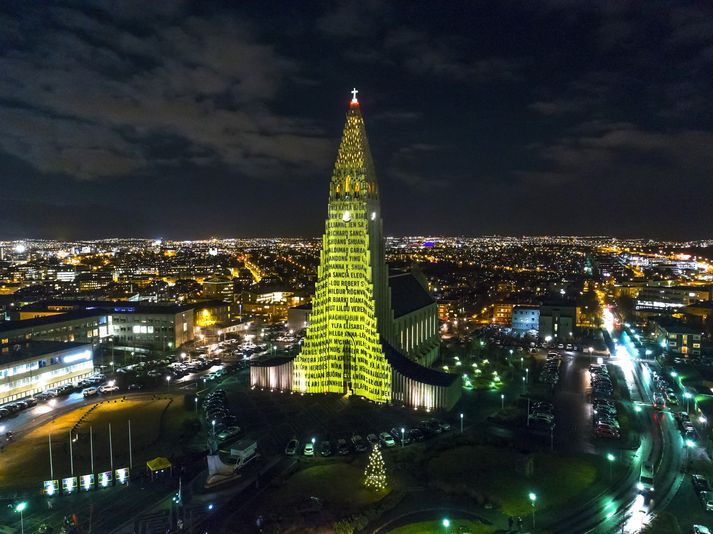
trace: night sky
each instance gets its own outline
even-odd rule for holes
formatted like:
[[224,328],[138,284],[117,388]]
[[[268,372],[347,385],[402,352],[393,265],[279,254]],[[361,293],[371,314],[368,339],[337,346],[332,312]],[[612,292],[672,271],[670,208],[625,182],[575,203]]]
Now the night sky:
[[0,11],[0,238],[48,237],[62,239],[113,237],[185,238],[319,235],[323,229],[329,180],[352,87],[358,88],[382,193],[385,234],[506,235],[578,234],[689,239],[713,237],[713,10],[708,2],[537,0],[477,2],[229,2],[127,1],[70,3],[3,0]]

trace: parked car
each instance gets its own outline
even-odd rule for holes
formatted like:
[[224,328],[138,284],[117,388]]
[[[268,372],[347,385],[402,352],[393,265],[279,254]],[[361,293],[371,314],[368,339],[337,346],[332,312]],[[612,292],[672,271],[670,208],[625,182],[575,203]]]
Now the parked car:
[[706,511],[713,510],[713,492],[705,491],[699,492],[700,501]]
[[131,383],[127,388],[127,390],[132,391],[139,390],[143,389],[144,386],[142,384],[136,383]]
[[309,441],[305,444],[303,452],[304,456],[314,456],[314,444],[310,441]]
[[425,434],[418,428],[414,428],[409,431],[411,438],[415,441],[423,441],[425,438]]
[[408,430],[404,428],[402,433],[400,428],[393,427],[390,432],[394,439],[398,443],[402,443],[402,441],[404,445],[411,443],[412,439]]
[[390,433],[384,432],[382,432],[379,436],[381,444],[383,444],[385,447],[390,448],[395,447],[396,443],[393,437]]
[[219,442],[223,442],[238,436],[241,430],[239,426],[228,426],[216,435],[217,439],[218,437]]
[[695,474],[691,475],[692,482],[694,489],[698,493],[705,491],[710,491],[711,489],[708,481],[703,475]]
[[108,385],[103,385],[99,387],[99,391],[103,394],[106,394],[115,392],[119,391],[119,387],[115,385],[111,385],[107,384]]
[[711,530],[706,526],[697,524],[693,524],[692,530],[693,534],[711,534]]
[[94,396],[98,394],[99,392],[99,388],[94,386],[92,386],[87,388],[82,391],[82,395],[86,398]]
[[320,454],[325,457],[333,455],[332,454],[332,450],[331,443],[327,440],[324,441],[320,443]]
[[355,451],[360,452],[365,452],[368,448],[367,442],[359,435],[355,435],[351,437],[352,444],[354,447]]
[[371,446],[377,445],[379,443],[379,439],[376,434],[372,433],[368,434],[366,439]]
[[292,438],[288,443],[285,449],[285,454],[291,456],[297,455],[296,454],[299,447],[299,442],[296,438]]
[[612,426],[605,424],[597,424],[594,429],[594,433],[596,438],[613,439],[620,439],[620,432]]
[[346,440],[342,438],[341,438],[337,440],[337,451],[339,455],[348,455],[350,452],[350,450]]

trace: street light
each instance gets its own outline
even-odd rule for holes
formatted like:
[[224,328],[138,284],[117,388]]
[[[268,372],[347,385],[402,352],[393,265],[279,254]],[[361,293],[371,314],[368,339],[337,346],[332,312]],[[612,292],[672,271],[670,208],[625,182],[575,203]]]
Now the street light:
[[450,520],[446,518],[445,517],[442,521],[442,523],[443,527],[446,529],[446,532],[450,526]]
[[606,457],[609,462],[609,467],[610,479],[610,483],[612,479],[612,467],[614,460],[615,462],[615,457],[612,453],[608,453]]
[[212,421],[212,431],[214,438],[215,436],[215,429],[216,421],[214,418]]
[[21,534],[24,534],[24,520],[23,513],[24,511],[27,507],[27,502],[23,501],[22,501],[15,506],[15,512],[20,513],[21,521]]
[[531,502],[532,514],[532,520],[533,530],[535,527],[535,505],[537,497],[535,493],[531,492],[529,494],[529,498]]
[[404,442],[405,428],[403,427],[401,427],[401,435],[402,437],[401,442],[403,448],[404,446]]
[[671,370],[670,375],[672,378],[676,378],[678,377],[678,373],[676,371],[672,371]]
[[505,395],[503,394],[500,395],[501,399],[501,409],[504,409],[504,401]]
[[198,407],[199,399],[197,395],[195,398],[195,408],[196,416],[198,413]]
[[170,386],[170,382],[171,378],[170,375],[168,376],[166,376],[167,387],[167,391],[168,390]]

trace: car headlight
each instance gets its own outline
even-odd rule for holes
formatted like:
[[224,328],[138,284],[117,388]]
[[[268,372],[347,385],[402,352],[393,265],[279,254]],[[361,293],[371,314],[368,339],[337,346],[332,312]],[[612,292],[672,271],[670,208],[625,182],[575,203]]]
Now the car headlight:
[[642,491],[644,490],[644,486],[640,481],[637,485],[637,489],[640,491]]

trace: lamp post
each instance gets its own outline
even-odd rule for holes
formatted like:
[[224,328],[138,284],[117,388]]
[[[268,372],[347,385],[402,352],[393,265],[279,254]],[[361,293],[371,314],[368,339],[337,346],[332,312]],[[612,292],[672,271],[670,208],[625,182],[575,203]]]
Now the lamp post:
[[196,416],[198,413],[198,409],[199,399],[197,395],[195,398],[195,410]]
[[212,421],[212,432],[214,438],[215,436],[215,429],[216,421],[214,418]]
[[535,527],[535,505],[537,497],[535,493],[531,492],[529,494],[529,498],[531,503],[532,515],[532,522],[533,530]]
[[401,427],[401,441],[402,449],[404,446],[405,432],[405,428],[403,427]]
[[463,433],[464,413],[460,413],[460,432]]
[[610,483],[613,475],[612,470],[612,466],[615,459],[615,457],[612,453],[608,453],[606,457],[609,463],[609,467]]
[[692,395],[690,392],[686,391],[685,393],[684,391],[684,397],[686,400],[686,412],[688,413],[690,412],[689,407],[689,402]]
[[16,512],[20,513],[21,521],[21,534],[24,534],[24,520],[23,513],[24,511],[27,507],[27,502],[23,501],[22,501],[15,506],[15,512]]
[[525,376],[522,376],[522,390],[524,394],[527,391],[526,386],[526,380]]
[[588,349],[590,357],[590,366],[592,362],[593,347],[590,346]]
[[450,526],[450,521],[447,517],[442,520],[442,525],[447,533]]
[[170,386],[170,382],[171,378],[170,375],[168,376],[166,376],[167,390],[169,390]]
[[529,368],[527,368],[525,369],[526,375],[526,383],[529,384]]
[[504,409],[504,401],[505,395],[503,394],[500,395],[501,399],[501,409]]

